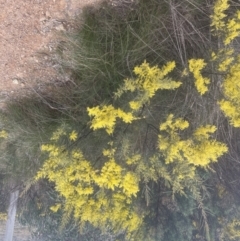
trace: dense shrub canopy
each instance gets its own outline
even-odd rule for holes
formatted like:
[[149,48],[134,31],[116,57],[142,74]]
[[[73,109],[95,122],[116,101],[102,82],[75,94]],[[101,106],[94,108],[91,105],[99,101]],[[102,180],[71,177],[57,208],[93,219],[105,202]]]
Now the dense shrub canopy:
[[[1,130],[0,134],[3,169],[7,174],[5,179],[20,183],[23,190],[19,207],[19,216],[22,221],[36,227],[43,240],[65,240],[69,238],[76,240],[237,240],[240,236],[238,228],[240,217],[238,199],[240,195],[237,188],[239,172],[238,128],[240,124],[240,83],[240,55],[238,51],[240,31],[240,19],[239,4],[228,0],[216,0],[210,8],[208,2],[190,1],[138,0],[140,1],[119,1],[115,7],[104,1],[98,9],[85,8],[80,25],[71,32],[66,32],[52,56],[61,68],[61,74],[70,73],[68,82],[50,92],[38,91],[8,102],[1,116]],[[43,222],[51,223],[51,229],[47,229]]]

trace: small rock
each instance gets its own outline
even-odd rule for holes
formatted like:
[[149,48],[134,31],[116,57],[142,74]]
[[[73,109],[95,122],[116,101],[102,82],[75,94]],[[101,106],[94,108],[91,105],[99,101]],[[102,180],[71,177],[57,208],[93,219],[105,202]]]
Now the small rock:
[[57,26],[54,28],[58,31],[65,31],[65,29],[63,25],[61,24]]
[[47,20],[45,17],[41,17],[43,18],[40,18],[40,22],[43,22]]
[[18,85],[19,83],[20,82],[16,79],[13,79],[12,83],[13,81],[13,84]]
[[23,73],[18,73],[15,75],[19,78],[23,78]]
[[51,16],[49,12],[50,11],[46,11],[45,15],[46,15],[47,18],[51,18]]

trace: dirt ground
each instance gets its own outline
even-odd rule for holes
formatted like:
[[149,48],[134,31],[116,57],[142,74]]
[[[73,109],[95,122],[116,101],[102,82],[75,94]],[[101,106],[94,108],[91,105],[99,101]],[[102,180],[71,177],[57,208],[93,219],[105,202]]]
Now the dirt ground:
[[[1,75],[0,82],[0,102],[3,102],[5,97],[15,93],[19,90],[27,87],[37,80],[42,81],[46,79],[50,80],[55,78],[55,70],[51,67],[39,64],[39,52],[42,51],[51,49],[51,44],[58,31],[65,31],[66,27],[64,24],[66,20],[81,12],[82,7],[88,4],[96,4],[100,0],[0,0],[0,71]],[[49,57],[45,56],[46,60]]]

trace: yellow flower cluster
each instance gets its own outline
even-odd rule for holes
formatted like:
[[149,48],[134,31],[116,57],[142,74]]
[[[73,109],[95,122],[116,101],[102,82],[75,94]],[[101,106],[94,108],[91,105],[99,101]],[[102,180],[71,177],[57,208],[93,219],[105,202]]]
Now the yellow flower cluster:
[[228,118],[230,118],[230,123],[235,127],[240,127],[240,119],[239,106],[234,104],[235,103],[227,100],[222,100],[218,102],[220,103],[219,104],[221,109]]
[[238,56],[238,58],[237,62],[233,65],[231,67],[228,74],[225,79],[223,83],[223,90],[225,98],[220,101],[219,102],[220,107],[226,116],[230,119],[230,123],[235,127],[240,127],[240,115],[239,111],[240,107],[240,80],[239,82],[240,74],[240,56]]
[[222,83],[224,98],[219,103],[221,109],[224,113],[230,120],[230,123],[235,127],[240,127],[240,116],[239,112],[240,106],[240,86],[239,82],[240,74],[240,55],[235,56],[232,54],[236,51],[232,47],[228,47],[229,45],[235,38],[240,36],[240,9],[235,13],[232,18],[230,18],[226,21],[222,21],[226,16],[225,12],[230,6],[228,0],[217,0],[214,6],[214,14],[210,17],[212,17],[212,26],[214,26],[216,30],[220,30],[220,35],[223,39],[223,44],[226,46],[225,49],[220,49],[217,54],[213,54],[213,60],[219,62],[218,70],[227,72],[227,76],[223,80],[223,85]]
[[139,193],[139,189],[138,185],[139,181],[136,175],[132,172],[127,172],[124,176],[120,186],[121,187],[123,188],[123,192],[129,197],[133,195],[133,196],[137,196],[138,191]]
[[240,220],[234,219],[224,227],[223,233],[226,239],[227,240],[232,241],[230,240],[236,241],[234,240],[239,240],[240,238],[240,228],[239,230],[240,224]]
[[0,138],[2,138],[6,139],[8,137],[8,133],[4,130],[1,130],[0,133]]
[[131,158],[129,157],[127,158],[126,163],[129,165],[133,165],[137,163],[137,161],[138,163],[141,158],[141,155],[137,154],[135,156],[134,154]]
[[55,205],[50,207],[50,209],[52,212],[56,212],[61,208],[61,204],[57,204]]
[[89,116],[93,116],[94,117],[92,121],[91,122],[91,128],[95,130],[98,129],[105,128],[108,134],[112,134],[114,130],[116,122],[116,119],[119,118],[123,120],[123,122],[127,123],[131,123],[132,121],[138,119],[130,112],[124,112],[124,111],[120,109],[115,109],[112,105],[108,105],[102,107],[98,106],[91,108],[87,108],[87,109]]
[[224,40],[224,44],[227,45],[231,43],[236,37],[240,36],[240,13],[239,9],[234,17],[234,18],[228,20],[227,24],[226,25],[226,35]]
[[129,102],[130,108],[133,110],[139,110],[143,104],[148,103],[151,98],[155,95],[156,91],[163,89],[174,89],[178,88],[181,84],[181,82],[172,81],[170,78],[166,78],[166,75],[170,73],[175,67],[175,62],[169,62],[164,66],[161,69],[156,66],[150,67],[149,63],[144,62],[143,64],[134,68],[134,72],[138,78],[124,79],[124,85],[118,89],[115,95],[118,99],[123,93],[130,91],[131,92],[137,91],[137,98],[134,100]]
[[[53,132],[52,137],[49,139],[52,141],[58,141],[61,137],[66,136],[67,136],[67,131],[65,129],[67,128],[63,126],[60,126],[57,130]],[[72,132],[68,134],[68,136],[69,140],[74,141],[77,139],[77,135],[78,136],[76,131],[74,129]]]
[[63,127],[58,128],[55,132],[53,132],[51,139],[52,141],[56,141],[60,139],[59,138],[62,136],[65,136],[66,134],[66,132]]
[[43,151],[49,152],[50,156],[55,157],[59,155],[62,150],[63,152],[63,148],[57,147],[56,145],[46,144],[47,145],[42,145],[41,148],[42,152]]
[[186,129],[187,127],[188,129],[189,123],[181,118],[175,119],[174,121],[174,116],[175,115],[171,114],[167,117],[167,119],[164,123],[160,124],[160,130],[162,131],[164,130],[168,132],[170,131],[172,134],[172,130],[174,132],[179,129],[182,130]]
[[211,16],[212,21],[211,26],[215,28],[214,29],[218,31],[222,31],[225,26],[225,23],[223,19],[227,16],[226,15],[224,12],[229,8],[229,5],[228,0],[217,0],[215,4],[214,3],[214,7],[213,11],[215,12]]
[[164,131],[167,132],[167,135],[159,135],[159,149],[164,155],[166,164],[174,162],[186,162],[195,166],[207,167],[211,162],[216,162],[218,157],[219,157],[228,151],[226,145],[213,139],[212,141],[210,138],[210,134],[216,132],[216,127],[210,125],[202,126],[196,129],[191,138],[184,140],[181,139],[178,133],[178,130],[182,130],[188,127],[188,123],[180,118],[175,121],[173,119],[173,115],[170,115],[165,123],[160,125],[160,131]]
[[[114,157],[115,151],[116,151],[115,147],[110,149],[104,149],[103,151],[103,155],[109,158],[109,161],[105,163],[101,170],[101,171],[100,175],[96,175],[95,180],[96,184],[101,187],[107,188],[113,190],[118,187],[122,188],[123,192],[126,196],[130,197],[133,196],[131,195],[136,196],[139,190],[139,184],[138,186],[139,181],[136,175],[135,175],[131,172],[126,172],[120,165],[116,164]],[[140,155],[134,155],[131,159],[131,161],[129,159],[125,162],[131,162],[131,163],[136,162],[140,159]]]
[[104,149],[103,151],[103,155],[110,158],[114,158],[114,156],[116,149],[114,148],[110,148],[112,149]]
[[209,138],[211,136],[209,135],[213,133],[217,130],[216,126],[208,125],[204,126],[201,126],[196,129],[193,135],[194,135],[194,138],[199,141],[205,140]]
[[101,174],[98,176],[96,176],[95,181],[100,187],[107,188],[113,190],[117,187],[119,187],[120,184],[122,180],[122,169],[120,165],[117,165],[115,161],[113,160],[109,160],[111,161],[106,162],[102,168],[101,170]]
[[69,134],[69,139],[72,141],[76,141],[78,136],[77,132],[74,130]]
[[206,64],[203,59],[190,59],[189,62],[189,71],[194,74],[193,75],[195,79],[195,84],[196,88],[201,95],[202,95],[208,90],[207,86],[210,82],[210,79],[207,78],[202,76],[201,74],[201,70],[206,66]]
[[234,59],[235,58],[226,56],[224,60],[221,62],[220,63],[218,69],[220,71],[224,71],[228,70],[228,69],[230,65],[234,60]]
[[214,6],[214,12],[211,16],[212,21],[211,25],[218,35],[223,36],[224,40],[223,41],[224,45],[229,45],[236,37],[240,36],[240,13],[239,9],[235,14],[234,17],[229,19],[226,21],[223,19],[227,16],[224,12],[228,9],[230,5],[228,0],[217,0]]
[[[107,227],[112,229],[117,232],[125,230],[130,237],[133,232],[139,229],[142,223],[142,218],[131,208],[127,204],[127,200],[125,196],[120,193],[114,193],[110,198],[104,193],[100,191],[96,194],[95,198],[91,198],[78,200],[74,199],[73,202],[78,203],[78,208],[74,210],[74,217],[78,220],[80,216],[81,223],[90,222],[94,226],[102,229],[103,231]],[[71,203],[68,205],[71,206]]]
[[[50,211],[57,212],[61,207],[66,211],[71,209],[76,220],[80,220],[81,223],[88,222],[99,228],[106,228],[107,225],[118,232],[126,229],[129,235],[140,227],[142,219],[136,210],[132,210],[132,203],[134,199],[139,191],[139,178],[132,171],[128,171],[124,168],[117,164],[114,158],[116,149],[113,146],[113,142],[107,144],[112,148],[103,150],[103,156],[108,159],[100,169],[95,169],[90,162],[85,159],[81,151],[77,150],[72,150],[66,151],[63,146],[55,144],[48,144],[42,145],[41,150],[48,153],[48,158],[45,162],[42,168],[36,175],[35,179],[46,178],[55,183],[55,188],[65,200],[63,204],[58,203],[50,207]],[[138,156],[131,158],[137,160]],[[54,138],[56,143],[59,140]],[[74,131],[69,134],[75,133]],[[54,135],[57,136],[55,131]]]

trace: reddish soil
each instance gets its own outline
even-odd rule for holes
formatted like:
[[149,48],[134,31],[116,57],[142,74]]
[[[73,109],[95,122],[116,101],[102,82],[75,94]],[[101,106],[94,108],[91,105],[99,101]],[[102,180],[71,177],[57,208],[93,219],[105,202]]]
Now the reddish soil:
[[[4,101],[4,96],[10,95],[14,93],[18,90],[30,86],[35,81],[41,81],[54,79],[55,71],[51,66],[43,65],[39,63],[39,52],[44,51],[51,50],[51,45],[54,41],[54,36],[56,32],[65,31],[66,27],[64,23],[80,12],[83,6],[99,2],[99,0],[0,0],[0,57],[0,71],[1,75],[0,84],[0,102]],[[45,56],[46,60],[49,57]]]

